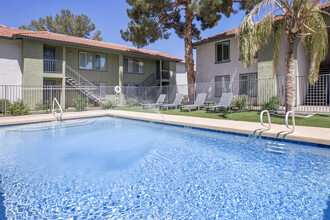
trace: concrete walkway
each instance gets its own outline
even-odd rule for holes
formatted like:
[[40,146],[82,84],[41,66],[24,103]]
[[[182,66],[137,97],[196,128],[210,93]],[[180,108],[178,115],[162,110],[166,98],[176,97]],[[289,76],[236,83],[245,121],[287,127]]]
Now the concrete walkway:
[[[330,146],[330,128],[324,128],[300,126],[296,126],[296,132],[292,133],[283,125],[272,124],[272,131],[268,131],[259,124],[261,123],[237,121],[214,119],[172,115],[165,115],[153,113],[147,113],[116,110],[98,110],[96,111],[72,112],[65,112],[62,119],[69,119],[102,116],[112,116],[135,119],[158,122],[202,128],[239,133],[254,135],[258,135],[275,138],[307,142],[321,144]],[[38,122],[53,121],[55,117],[51,114],[42,114],[38,115],[31,115],[0,118],[0,125],[8,125],[29,123]]]

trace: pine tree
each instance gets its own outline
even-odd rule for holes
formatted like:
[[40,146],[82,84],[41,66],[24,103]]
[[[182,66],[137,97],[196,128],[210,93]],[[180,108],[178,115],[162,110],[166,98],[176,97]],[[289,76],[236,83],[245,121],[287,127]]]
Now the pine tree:
[[70,10],[61,10],[60,14],[56,14],[55,18],[53,19],[52,15],[46,16],[46,18],[40,18],[37,20],[31,20],[30,25],[23,25],[18,28],[35,31],[48,31],[54,33],[62,34],[79,37],[102,41],[104,39],[100,36],[102,32],[98,30],[94,32],[91,38],[90,35],[96,28],[94,23],[91,23],[91,19],[87,16],[83,14],[77,15],[72,14]]
[[[131,7],[127,10],[127,15],[132,20],[128,23],[128,27],[125,31],[121,30],[122,38],[127,41],[131,41],[136,47],[143,47],[149,44],[153,43],[159,39],[168,39],[170,36],[170,30],[174,30],[177,35],[182,39],[184,39],[185,49],[185,59],[188,81],[188,85],[193,85],[195,82],[194,68],[193,51],[193,46],[192,41],[200,39],[201,30],[203,30],[214,27],[223,16],[229,17],[235,11],[233,7],[234,2],[240,2],[242,9],[252,5],[244,3],[247,1],[221,0],[126,0]],[[189,100],[193,102],[193,86],[189,86]],[[200,23],[200,27],[198,27],[196,21]]]

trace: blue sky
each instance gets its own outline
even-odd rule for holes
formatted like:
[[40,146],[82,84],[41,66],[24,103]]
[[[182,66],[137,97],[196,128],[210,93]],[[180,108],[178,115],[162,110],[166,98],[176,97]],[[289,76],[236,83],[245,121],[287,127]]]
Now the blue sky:
[[[132,46],[131,42],[126,42],[120,37],[120,29],[126,29],[129,19],[126,14],[126,9],[128,5],[125,0],[100,0],[96,1],[84,0],[57,0],[53,1],[41,0],[2,0],[0,11],[0,24],[11,27],[18,27],[21,25],[30,23],[31,19],[37,19],[40,17],[44,17],[47,15],[54,15],[62,9],[68,9],[75,14],[85,14],[90,17],[96,28],[102,31],[102,36],[104,41],[123,45]],[[159,51],[173,55],[184,59],[184,42],[173,33],[169,40],[160,40],[153,44],[144,48],[147,49]],[[239,26],[244,17],[244,12],[240,12],[229,18],[225,18],[221,19],[218,25],[212,29],[202,32],[202,37],[205,38]]]

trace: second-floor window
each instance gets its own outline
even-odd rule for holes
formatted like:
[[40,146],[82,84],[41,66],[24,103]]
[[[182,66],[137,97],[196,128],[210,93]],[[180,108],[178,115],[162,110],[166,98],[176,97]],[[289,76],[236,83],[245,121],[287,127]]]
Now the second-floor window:
[[230,42],[228,41],[224,42],[218,43],[216,45],[216,62],[218,63],[222,62],[226,62],[230,61]]
[[79,52],[79,69],[90,70],[102,71],[106,71],[106,64],[107,56],[103,54],[96,54],[88,52]]
[[106,69],[106,55],[100,54],[95,54],[94,59],[94,69],[97,70],[101,70],[105,71]]
[[142,59],[124,58],[124,72],[127,73],[132,73],[143,74],[144,72],[144,61]]

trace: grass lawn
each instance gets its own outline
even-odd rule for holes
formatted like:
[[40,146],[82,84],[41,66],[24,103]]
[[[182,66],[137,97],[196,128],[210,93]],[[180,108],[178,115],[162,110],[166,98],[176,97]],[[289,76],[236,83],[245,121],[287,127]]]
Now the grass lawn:
[[[171,109],[167,111],[163,110],[159,111],[163,114],[176,115],[188,116],[209,118],[216,119],[230,120],[243,121],[256,122],[260,122],[260,111],[238,111],[230,110],[226,112],[221,110],[220,113],[211,112],[207,113],[203,110],[198,111],[193,109],[191,112],[186,111],[180,112],[180,110]],[[305,126],[330,128],[330,115],[323,115],[319,114],[308,118],[304,118],[296,117],[296,125]],[[128,108],[117,108],[117,110],[124,110],[129,111],[144,112],[155,113],[159,110],[150,110],[142,109],[142,107],[130,107]],[[273,124],[285,124],[284,116],[271,116],[271,120]],[[264,123],[268,121],[265,113],[264,118]],[[291,119],[289,123],[291,124]]]

